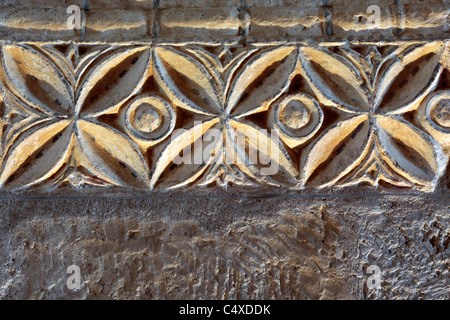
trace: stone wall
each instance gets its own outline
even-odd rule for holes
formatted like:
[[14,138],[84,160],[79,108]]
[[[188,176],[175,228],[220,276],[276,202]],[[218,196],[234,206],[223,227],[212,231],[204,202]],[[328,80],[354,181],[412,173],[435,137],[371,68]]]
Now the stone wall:
[[[450,124],[449,5],[447,0],[310,1],[276,0],[189,1],[179,0],[72,0],[0,0],[0,202],[0,299],[449,299],[450,208],[449,187]],[[68,266],[80,266],[81,289],[67,288]],[[175,162],[182,154],[195,161],[198,150],[202,156],[200,163]],[[79,27],[69,28],[66,21],[74,13],[79,20]],[[373,268],[379,271],[380,288],[373,288]],[[66,11],[71,4],[80,11]],[[220,134],[213,140],[211,131]]]

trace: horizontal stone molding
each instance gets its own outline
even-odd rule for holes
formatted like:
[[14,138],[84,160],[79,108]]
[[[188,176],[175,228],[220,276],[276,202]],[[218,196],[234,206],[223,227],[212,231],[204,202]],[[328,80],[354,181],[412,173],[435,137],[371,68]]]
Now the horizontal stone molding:
[[[247,42],[276,41],[282,39],[289,39],[314,41],[329,40],[360,41],[427,40],[448,38],[450,27],[448,2],[440,0],[422,1],[361,0],[357,1],[270,1],[233,1],[158,1],[156,6],[152,1],[75,1],[64,3],[60,1],[3,1],[0,7],[0,40],[23,40],[56,41],[61,40],[94,41],[105,41],[105,39],[156,40],[163,42],[231,42],[236,41]],[[78,31],[67,27],[67,19],[71,16],[66,11],[69,5],[78,5],[82,14],[82,26]],[[379,6],[379,19],[375,25],[371,23],[374,12],[369,6]]]

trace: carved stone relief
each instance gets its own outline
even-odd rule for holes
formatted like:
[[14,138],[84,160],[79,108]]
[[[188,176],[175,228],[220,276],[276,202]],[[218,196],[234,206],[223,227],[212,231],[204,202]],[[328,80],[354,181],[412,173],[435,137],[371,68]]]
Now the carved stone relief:
[[[449,299],[450,209],[450,11],[448,0],[0,0],[0,299],[431,299]],[[68,266],[78,266],[81,271],[81,290],[67,286]],[[379,267],[381,288],[370,287],[371,267]]]
[[[7,190],[38,188],[46,190],[64,186],[115,186],[146,190],[165,190],[189,186],[196,187],[231,184],[277,186],[297,190],[365,184],[385,188],[397,187],[433,191],[446,170],[449,152],[449,70],[443,67],[448,48],[445,41],[426,42],[408,42],[391,45],[311,45],[299,44],[247,46],[227,45],[205,46],[191,44],[183,46],[159,45],[119,45],[64,43],[4,43],[1,47],[2,125],[0,185]],[[267,175],[263,170],[275,164],[276,170]]]

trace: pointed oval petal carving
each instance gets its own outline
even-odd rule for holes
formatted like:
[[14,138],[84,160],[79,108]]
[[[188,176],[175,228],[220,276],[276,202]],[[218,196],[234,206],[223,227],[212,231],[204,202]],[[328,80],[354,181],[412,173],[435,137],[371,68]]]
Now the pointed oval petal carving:
[[[361,76],[364,80],[368,88],[372,91],[372,85],[370,79],[372,72],[374,67],[371,61],[361,54],[347,46],[342,46],[344,47],[339,47],[337,53],[343,56],[356,67],[359,71]],[[379,58],[379,52],[374,52],[373,55],[377,58]]]
[[[151,184],[152,188],[161,183],[172,188],[181,186],[192,181],[208,167],[214,157],[209,157],[209,160],[204,158],[205,152],[205,148],[212,148],[209,153],[214,153],[215,147],[219,144],[222,139],[222,128],[217,119],[213,119],[205,122],[194,123],[191,127],[173,133],[169,142],[164,148],[159,156],[151,175]],[[211,143],[203,141],[208,132],[219,132],[219,138],[210,139]],[[170,172],[162,178],[163,175],[168,169]],[[166,181],[159,181],[162,179]]]
[[62,73],[53,62],[33,48],[23,45],[4,45],[2,48],[1,63],[4,74],[8,80],[5,83],[13,93],[22,99],[26,103],[34,108],[50,115],[59,114],[68,115],[73,111],[74,101],[73,92],[68,82]]
[[197,61],[185,54],[169,48],[158,47],[154,49],[154,64],[156,81],[166,94],[178,105],[182,107],[198,113],[210,115],[215,115],[221,112],[222,108],[220,101],[219,92],[217,87],[213,80],[213,76],[209,74],[205,67]]
[[63,165],[67,163],[73,143],[73,126],[71,121],[67,120],[64,120],[53,123],[46,123],[45,125],[34,130],[28,135],[18,140],[11,148],[4,161],[4,166],[0,178],[0,185],[10,188],[25,188],[36,184],[47,179],[60,169]]
[[391,64],[384,74],[379,75],[380,79],[374,104],[374,110],[379,110],[384,113],[400,114],[408,111],[420,100],[436,86],[443,67],[439,64],[444,47],[443,43],[430,43],[419,47],[407,48],[406,52],[400,53],[395,62]]
[[367,115],[359,115],[343,121],[326,131],[312,147],[306,157],[303,175],[304,183],[312,183],[313,185],[324,186],[331,184],[349,172],[360,163],[367,153],[370,139],[370,124]]
[[144,81],[144,77],[148,68],[150,57],[150,49],[146,47],[133,47],[120,50],[108,55],[100,61],[96,67],[92,69],[81,84],[76,109],[83,116],[95,116],[106,112],[120,103],[124,101],[140,88]]
[[442,151],[437,150],[437,143],[433,142],[426,134],[413,127],[402,120],[393,117],[380,116],[376,117],[377,133],[377,140],[384,159],[391,167],[394,170],[406,178],[411,182],[421,185],[430,186],[436,176],[440,174],[444,169],[446,161]]
[[298,61],[298,48],[291,46],[287,46],[269,50],[256,55],[247,62],[244,68],[236,77],[236,79],[231,86],[229,96],[227,100],[227,112],[234,116],[243,116],[267,109],[271,102],[273,101],[287,89]]
[[325,104],[332,104],[349,112],[365,111],[369,111],[370,107],[370,95],[358,70],[346,59],[338,55],[320,48],[302,46],[300,49],[300,59],[309,82],[314,89],[316,89],[316,94],[323,99]]
[[232,160],[228,154],[227,162],[234,160],[234,164],[243,172],[254,179],[259,179],[266,178],[266,180],[283,181],[287,184],[296,184],[299,173],[295,167],[287,151],[280,140],[276,130],[271,130],[270,133],[249,122],[237,121],[231,120],[227,132],[227,144],[234,145],[235,154],[232,156],[237,158]]
[[149,186],[148,171],[146,163],[137,146],[121,133],[109,127],[89,121],[83,120],[77,120],[78,138],[83,152],[89,160],[91,167],[86,169],[94,170],[93,174],[99,175],[104,180],[116,185],[127,187],[132,186],[138,188],[145,188]]

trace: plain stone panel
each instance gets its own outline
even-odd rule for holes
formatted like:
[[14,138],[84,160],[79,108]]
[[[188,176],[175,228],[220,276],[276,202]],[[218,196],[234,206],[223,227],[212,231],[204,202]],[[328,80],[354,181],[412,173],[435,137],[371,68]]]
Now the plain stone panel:
[[182,11],[175,9],[164,9],[160,11],[159,29],[160,27],[159,35],[161,39],[176,39],[186,41],[197,39],[217,39],[223,37],[234,37],[239,35],[239,30],[240,24],[238,8],[193,8]]
[[223,7],[241,7],[241,0],[231,0],[227,1],[219,0],[160,0],[159,7],[163,9],[172,8],[200,8]]
[[25,9],[5,9],[0,11],[0,37],[4,39],[25,40],[36,40],[37,36],[41,40],[75,40],[80,38],[81,30],[71,29],[67,26],[67,20],[71,15],[67,13],[65,8]]
[[272,39],[281,40],[294,37],[303,39],[312,38],[318,38],[324,35],[323,33],[325,20],[324,12],[321,7],[311,6],[280,6],[271,8],[259,7],[255,7],[249,8],[250,19],[249,36],[250,40],[259,39]]
[[125,40],[142,40],[152,32],[148,29],[153,25],[152,21],[152,14],[147,11],[141,10],[123,10],[117,9],[103,10],[97,9],[99,10],[90,10],[87,16],[86,28],[87,30],[87,39],[104,41],[109,40],[116,41]]

